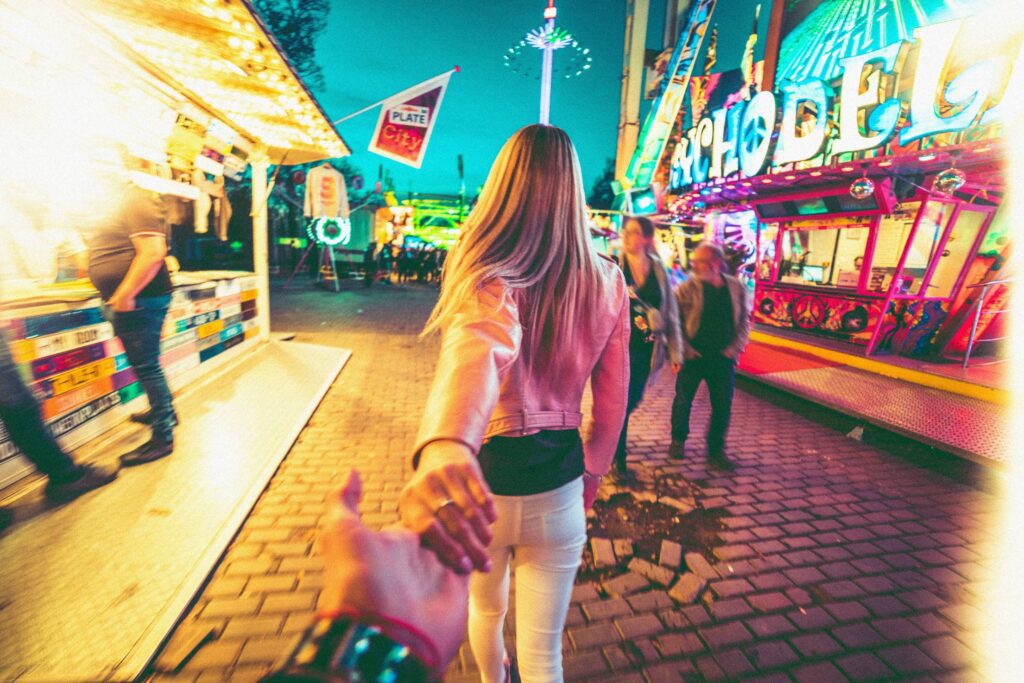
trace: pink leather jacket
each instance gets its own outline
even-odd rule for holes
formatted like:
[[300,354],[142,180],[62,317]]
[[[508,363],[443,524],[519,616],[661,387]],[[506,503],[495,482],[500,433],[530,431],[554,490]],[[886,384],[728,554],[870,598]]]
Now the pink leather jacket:
[[603,293],[597,333],[592,336],[580,334],[558,358],[558,380],[545,383],[552,388],[544,389],[531,376],[521,353],[522,330],[515,293],[499,278],[486,283],[475,299],[464,304],[443,332],[442,346],[434,380],[420,426],[413,462],[416,466],[420,452],[428,443],[439,440],[458,440],[477,454],[484,439],[499,435],[527,435],[545,429],[573,429],[582,426],[581,404],[586,383],[590,378],[593,397],[591,428],[583,437],[586,471],[603,475],[609,468],[624,421],[629,379],[629,309],[625,282],[617,265],[601,258]]

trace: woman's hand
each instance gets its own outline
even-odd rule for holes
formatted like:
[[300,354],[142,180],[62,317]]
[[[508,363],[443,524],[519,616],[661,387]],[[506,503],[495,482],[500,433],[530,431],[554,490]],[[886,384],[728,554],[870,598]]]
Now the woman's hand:
[[437,441],[429,444],[422,450],[418,469],[400,494],[399,511],[403,524],[421,537],[422,542],[434,551],[442,562],[457,572],[467,574],[473,570],[490,571],[491,565],[487,549],[492,537],[490,526],[496,519],[496,512],[491,494],[485,482],[475,457],[465,445],[454,441]]
[[412,625],[419,635],[429,639],[426,645],[413,641],[405,643],[425,662],[430,662],[432,649],[440,661],[431,663],[442,667],[454,657],[464,637],[467,618],[468,585],[466,577],[457,576],[441,564],[433,553],[421,546],[415,534],[398,526],[375,532],[361,522],[357,507],[362,493],[358,472],[352,470],[341,489],[329,503],[328,513],[319,538],[319,548],[325,564],[325,580],[318,604],[319,611],[323,614],[351,611],[366,615],[375,615]]

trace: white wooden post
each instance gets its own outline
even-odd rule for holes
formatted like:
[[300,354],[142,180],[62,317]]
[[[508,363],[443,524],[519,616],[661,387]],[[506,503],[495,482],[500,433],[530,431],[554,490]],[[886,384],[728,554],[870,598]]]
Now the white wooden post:
[[269,162],[264,156],[252,161],[252,207],[254,272],[257,278],[257,316],[260,341],[268,341],[270,336],[270,311],[269,280],[267,182],[267,174]]

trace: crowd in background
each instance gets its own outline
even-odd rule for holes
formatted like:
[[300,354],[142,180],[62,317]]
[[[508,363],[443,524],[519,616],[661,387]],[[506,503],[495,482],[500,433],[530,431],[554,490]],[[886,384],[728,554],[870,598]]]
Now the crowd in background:
[[390,243],[379,248],[375,242],[368,245],[364,258],[364,265],[367,271],[366,283],[377,281],[389,284],[405,284],[413,281],[423,283],[439,284],[444,263],[448,253],[446,249],[438,247],[428,242],[407,243],[401,245]]

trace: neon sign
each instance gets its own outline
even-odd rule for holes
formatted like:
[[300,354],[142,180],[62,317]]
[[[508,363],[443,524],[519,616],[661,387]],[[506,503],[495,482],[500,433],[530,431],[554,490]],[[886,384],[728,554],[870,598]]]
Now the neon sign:
[[[831,139],[828,156],[874,149],[897,138],[900,146],[937,134],[962,131],[976,124],[984,127],[999,120],[1001,92],[1013,92],[1010,86],[1024,80],[1024,67],[1016,68],[1015,55],[1002,54],[969,64],[947,83],[943,78],[963,19],[915,29],[913,40],[899,41],[888,46],[840,60],[839,94],[823,79],[784,84],[779,95],[762,91],[748,101],[715,111],[700,120],[675,146],[671,159],[669,189],[676,192],[696,183],[741,174],[748,177],[761,174],[768,168],[809,161],[822,154],[829,136],[829,116],[834,116],[837,135]],[[918,47],[917,62],[908,103],[893,94],[899,80],[896,69],[912,47]],[[902,112],[906,111],[906,123],[896,134]],[[778,132],[773,149],[772,137]]]

